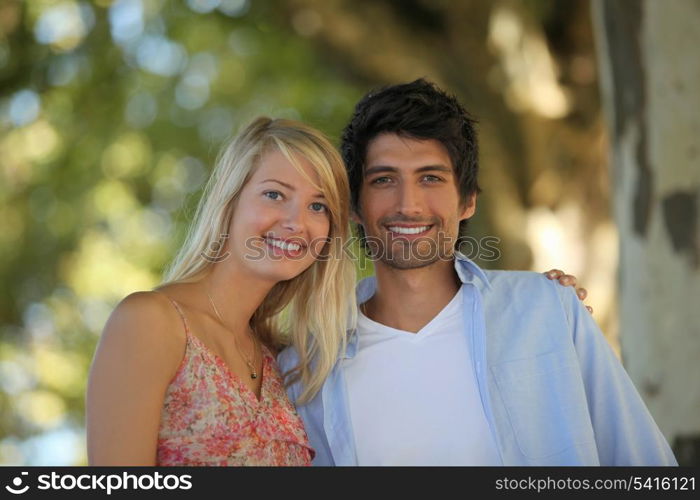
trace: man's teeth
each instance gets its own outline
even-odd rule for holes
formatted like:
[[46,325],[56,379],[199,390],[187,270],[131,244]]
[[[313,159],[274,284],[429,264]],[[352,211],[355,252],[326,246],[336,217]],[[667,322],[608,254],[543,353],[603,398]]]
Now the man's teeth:
[[430,226],[413,227],[413,228],[393,226],[389,226],[389,230],[395,233],[402,234],[416,234],[421,233],[429,229]]
[[281,250],[299,251],[302,247],[298,244],[290,242],[286,242],[279,240],[270,239],[266,239],[267,243],[271,245],[283,249]]

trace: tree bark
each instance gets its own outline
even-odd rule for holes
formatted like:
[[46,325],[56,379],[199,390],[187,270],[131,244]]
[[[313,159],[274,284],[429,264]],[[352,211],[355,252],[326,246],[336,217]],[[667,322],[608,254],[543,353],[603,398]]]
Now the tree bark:
[[603,103],[609,125],[614,213],[620,236],[619,290],[620,294],[620,337],[622,357],[628,371],[661,429],[670,441],[681,464],[698,464],[700,460],[700,273],[700,167],[700,96],[697,83],[700,79],[700,62],[696,50],[700,43],[700,1],[595,0],[593,14],[598,49]]

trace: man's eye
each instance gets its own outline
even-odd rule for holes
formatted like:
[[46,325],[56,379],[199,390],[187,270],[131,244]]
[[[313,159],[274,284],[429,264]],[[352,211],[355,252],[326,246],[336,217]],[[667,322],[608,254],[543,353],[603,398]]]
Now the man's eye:
[[427,175],[422,178],[425,180],[432,183],[433,182],[442,182],[442,180],[440,177],[433,175]]
[[283,195],[278,191],[264,191],[263,196],[267,197],[270,199],[275,200],[279,200],[283,198]]
[[315,212],[324,213],[328,212],[328,207],[324,204],[319,202],[315,202],[310,205],[311,210]]
[[391,178],[384,176],[382,177],[378,177],[370,181],[371,184],[376,184],[374,185],[381,184],[385,184],[391,181]]

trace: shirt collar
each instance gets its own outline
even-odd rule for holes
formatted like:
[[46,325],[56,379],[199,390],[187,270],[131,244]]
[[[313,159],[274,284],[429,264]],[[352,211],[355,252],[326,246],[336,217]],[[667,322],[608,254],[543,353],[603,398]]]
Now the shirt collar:
[[[487,289],[491,289],[490,283],[484,271],[470,259],[460,252],[455,252],[454,264],[456,272],[460,280],[464,284],[472,284],[481,290]],[[375,276],[371,276],[361,280],[356,287],[356,296],[358,305],[368,300],[374,295],[377,285]],[[348,343],[346,348],[345,357],[347,359],[353,358],[357,352],[358,337],[355,329],[349,335]]]
[[491,290],[491,285],[485,272],[476,264],[470,259],[460,252],[455,252],[455,268],[458,275],[463,284],[473,284],[480,288]]

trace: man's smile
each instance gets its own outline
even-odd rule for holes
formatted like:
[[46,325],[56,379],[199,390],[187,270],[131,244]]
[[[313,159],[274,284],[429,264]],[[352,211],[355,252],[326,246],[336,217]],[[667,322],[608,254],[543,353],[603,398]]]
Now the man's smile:
[[421,225],[411,224],[412,225],[404,224],[391,224],[383,226],[394,236],[398,237],[411,239],[412,238],[423,236],[428,233],[433,226],[433,224],[425,224]]

